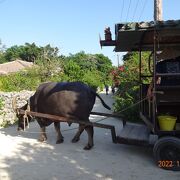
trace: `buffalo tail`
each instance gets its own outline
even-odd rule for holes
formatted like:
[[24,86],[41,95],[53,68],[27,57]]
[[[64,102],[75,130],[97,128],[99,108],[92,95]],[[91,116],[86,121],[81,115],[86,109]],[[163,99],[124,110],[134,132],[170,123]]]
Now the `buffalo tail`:
[[100,96],[99,94],[95,93],[98,98],[100,99],[102,104],[106,109],[111,110],[111,109],[104,101]]

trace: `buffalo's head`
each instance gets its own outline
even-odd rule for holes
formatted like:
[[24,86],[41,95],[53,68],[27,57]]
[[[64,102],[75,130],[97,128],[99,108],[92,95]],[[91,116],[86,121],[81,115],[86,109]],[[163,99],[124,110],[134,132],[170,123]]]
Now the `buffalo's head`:
[[27,103],[23,106],[21,108],[17,108],[16,96],[15,98],[14,96],[12,103],[12,105],[13,109],[16,114],[16,116],[18,120],[18,127],[17,129],[18,131],[25,130],[28,125],[28,123],[32,118],[31,116],[22,114],[20,113],[22,109],[23,110],[25,111],[28,110],[28,103]]

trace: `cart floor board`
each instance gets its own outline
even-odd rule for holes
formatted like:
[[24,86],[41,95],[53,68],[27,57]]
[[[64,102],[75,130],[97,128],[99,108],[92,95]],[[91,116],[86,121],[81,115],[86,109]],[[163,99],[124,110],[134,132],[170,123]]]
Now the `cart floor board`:
[[117,137],[117,142],[122,144],[126,144],[143,145],[149,145],[149,137],[150,133],[148,129],[145,125],[129,123],[127,123],[123,128],[120,133]]

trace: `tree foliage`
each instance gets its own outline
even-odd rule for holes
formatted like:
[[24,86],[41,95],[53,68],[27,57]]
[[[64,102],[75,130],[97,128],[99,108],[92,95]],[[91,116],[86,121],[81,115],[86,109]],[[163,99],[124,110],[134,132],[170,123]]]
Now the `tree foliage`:
[[10,61],[12,61],[16,59],[21,59],[25,61],[31,62],[35,62],[39,59],[46,59],[51,60],[49,59],[54,58],[58,56],[58,51],[60,50],[56,47],[51,47],[51,45],[49,44],[43,47],[40,47],[35,44],[36,43],[29,44],[31,43],[25,43],[25,45],[21,45],[19,46],[15,45],[9,48],[4,52],[4,56],[7,62]]
[[109,75],[110,71],[112,68],[112,63],[109,58],[108,58],[101,54],[87,54],[83,51],[80,52],[75,54],[71,54],[66,58],[64,60],[64,73],[69,81],[82,81],[88,84],[94,88],[96,89],[99,85],[99,87],[103,87],[103,84],[105,84],[105,82],[110,81],[110,77]]
[[109,73],[112,68],[112,64],[109,58],[106,57],[102,54],[87,54],[83,51],[75,54],[71,54],[68,56],[58,56],[59,49],[56,47],[51,47],[49,44],[43,47],[38,47],[35,43],[29,44],[31,43],[25,43],[25,45],[18,46],[16,45],[11,47],[6,50],[3,54],[5,61],[11,61],[19,58],[29,62],[33,62],[37,65],[31,70],[26,70],[26,72],[20,72],[6,76],[0,77],[0,90],[5,91],[19,90],[26,89],[32,90],[35,86],[43,82],[50,81],[81,81],[86,83],[95,89],[98,87],[103,87],[103,84],[110,82],[110,78]]

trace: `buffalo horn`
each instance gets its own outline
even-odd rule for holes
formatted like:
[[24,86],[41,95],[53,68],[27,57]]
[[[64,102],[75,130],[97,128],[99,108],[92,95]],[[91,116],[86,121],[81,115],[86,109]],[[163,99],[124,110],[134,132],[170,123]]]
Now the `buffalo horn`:
[[17,96],[15,96],[14,98],[13,96],[12,103],[12,108],[14,112],[17,112],[17,100],[16,102]]

